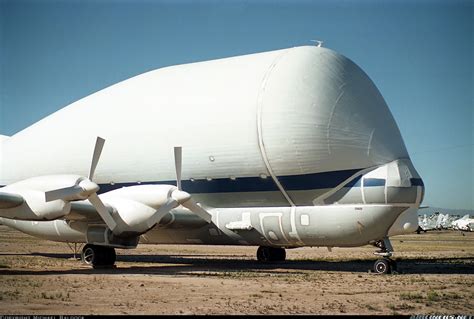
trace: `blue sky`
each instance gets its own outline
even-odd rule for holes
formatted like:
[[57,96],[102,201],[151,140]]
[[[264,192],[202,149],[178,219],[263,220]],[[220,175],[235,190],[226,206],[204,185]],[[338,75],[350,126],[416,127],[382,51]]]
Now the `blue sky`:
[[466,1],[177,1],[87,1],[0,1],[0,134],[11,135],[70,103],[124,79],[159,67],[302,45],[311,45],[310,39],[322,39],[325,46],[348,56],[366,71],[384,96],[397,122],[415,166],[425,181],[426,193],[424,204],[440,207],[474,209],[474,184],[473,21],[473,1]]

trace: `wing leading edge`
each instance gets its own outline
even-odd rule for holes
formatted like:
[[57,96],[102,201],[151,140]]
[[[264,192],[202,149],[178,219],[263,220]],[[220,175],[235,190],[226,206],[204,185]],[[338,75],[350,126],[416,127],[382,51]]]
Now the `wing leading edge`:
[[18,207],[24,203],[24,198],[20,195],[10,193],[0,192],[0,209],[6,209]]

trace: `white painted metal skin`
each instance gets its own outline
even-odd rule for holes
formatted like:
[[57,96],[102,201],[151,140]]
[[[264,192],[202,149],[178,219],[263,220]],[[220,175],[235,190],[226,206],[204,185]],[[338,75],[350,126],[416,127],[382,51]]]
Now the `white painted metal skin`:
[[[344,56],[326,48],[305,46],[293,48],[158,69],[119,83],[69,105],[9,138],[2,138],[0,162],[0,185],[7,185],[35,176],[54,174],[75,174],[87,176],[93,142],[98,135],[107,140],[95,176],[95,182],[102,184],[139,183],[175,180],[173,146],[183,146],[183,180],[189,183],[222,180],[230,181],[250,177],[268,180],[273,187],[258,191],[208,192],[204,191],[193,194],[201,203],[217,208],[211,210],[217,234],[229,233],[221,240],[188,230],[182,233],[157,227],[147,235],[151,242],[262,244],[257,239],[226,228],[227,224],[244,220],[243,214],[250,214],[252,222],[269,245],[291,246],[314,245],[351,246],[363,244],[387,235],[412,231],[413,209],[421,203],[422,186],[410,185],[410,178],[420,179],[410,161],[398,128],[382,96],[367,75],[355,64]],[[394,174],[384,173],[387,181],[374,205],[366,202],[362,183],[361,200],[343,205],[323,201],[331,194],[336,194],[352,178],[385,167],[394,167]],[[285,177],[355,170],[336,185],[329,187],[294,187],[286,190]],[[413,200],[399,200],[395,205],[387,199],[389,186],[414,189]],[[371,213],[362,217],[356,211],[361,207]],[[271,211],[258,209],[265,206],[275,206]],[[334,235],[317,235],[332,230]],[[246,211],[235,207],[251,207]],[[77,229],[73,237],[77,241]]]
[[[381,95],[364,72],[348,59],[328,49],[319,47],[298,47],[289,49],[158,69],[119,83],[76,102],[62,109],[4,141],[2,154],[3,164],[0,173],[0,184],[5,185],[30,177],[51,174],[73,174],[86,175],[92,146],[96,136],[103,136],[107,142],[95,176],[99,183],[174,180],[173,146],[180,145],[184,148],[183,179],[203,179],[210,176],[214,178],[257,176],[262,173],[268,174],[259,149],[259,127],[266,154],[275,175],[290,175],[372,167],[408,156],[398,129]],[[35,165],[31,165],[31,157],[36,157]],[[51,159],[60,164],[51,166]]]

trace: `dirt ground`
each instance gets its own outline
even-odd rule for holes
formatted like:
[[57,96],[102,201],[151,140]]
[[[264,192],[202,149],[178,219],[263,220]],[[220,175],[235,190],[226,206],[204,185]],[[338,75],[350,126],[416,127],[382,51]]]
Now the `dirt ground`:
[[157,245],[142,245],[134,250],[117,250],[117,269],[94,270],[75,259],[68,245],[37,239],[0,225],[0,314],[270,314],[474,314],[474,234],[452,231],[438,231],[393,237],[391,242],[395,248],[399,274],[377,275],[370,272],[375,259],[373,246],[354,248],[334,248],[331,253],[325,248],[304,248],[287,250],[287,261],[275,264],[259,264],[255,257],[256,247]]

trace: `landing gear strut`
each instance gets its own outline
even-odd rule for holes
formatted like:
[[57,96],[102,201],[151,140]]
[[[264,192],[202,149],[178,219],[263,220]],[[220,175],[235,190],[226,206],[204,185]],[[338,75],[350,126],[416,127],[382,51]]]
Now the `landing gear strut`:
[[84,245],[81,255],[81,260],[86,264],[91,265],[94,269],[99,268],[113,268],[116,260],[116,256],[115,249],[111,247],[99,246],[90,244]]
[[393,248],[388,237],[384,237],[383,239],[378,241],[373,244],[380,249],[373,254],[383,257],[377,260],[374,264],[374,268],[373,269],[375,273],[380,274],[389,274],[397,270],[397,266],[395,261],[389,258],[393,255]]
[[284,248],[280,248],[264,246],[260,246],[257,251],[257,257],[258,261],[263,262],[284,261],[286,258],[286,252]]
[[80,249],[82,248],[83,244],[81,243],[67,243],[68,247],[70,248],[73,253],[73,258],[76,259],[81,259],[77,256],[78,254]]

